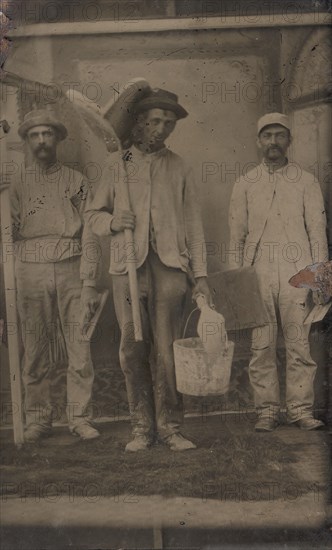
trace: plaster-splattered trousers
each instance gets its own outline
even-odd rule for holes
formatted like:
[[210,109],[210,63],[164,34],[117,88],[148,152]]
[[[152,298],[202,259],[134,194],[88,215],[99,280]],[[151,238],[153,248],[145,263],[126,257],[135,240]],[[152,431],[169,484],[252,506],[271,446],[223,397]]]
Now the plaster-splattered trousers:
[[311,416],[314,403],[314,380],[317,367],[310,354],[309,338],[310,326],[303,323],[309,311],[308,304],[308,290],[292,288],[287,281],[297,271],[288,267],[288,272],[293,274],[288,276],[284,265],[275,264],[273,269],[265,270],[263,266],[256,266],[260,288],[268,316],[268,324],[254,329],[252,333],[252,343],[251,347],[252,355],[249,367],[249,375],[254,394],[255,405],[259,413],[266,416],[278,417],[280,407],[280,398],[278,374],[276,360],[276,352],[278,328],[278,316],[282,328],[286,351],[286,393],[285,397],[287,412],[287,418],[291,422],[303,417]]
[[150,249],[147,259],[137,273],[140,299],[140,308],[144,341],[134,342],[133,325],[128,280],[128,275],[112,275],[115,310],[121,331],[120,354],[120,363],[125,377],[133,431],[134,435],[142,434],[153,437],[156,432],[164,439],[179,431],[183,420],[182,396],[176,390],[175,368],[173,350],[173,341],[181,336],[184,301],[187,288],[186,275],[182,270],[164,266],[156,253]]
[[293,260],[299,253],[297,243],[289,243],[281,218],[281,206],[277,185],[259,247],[256,251],[254,261],[261,293],[268,314],[268,324],[254,329],[252,335],[252,356],[249,367],[250,381],[253,388],[256,407],[262,415],[278,416],[280,405],[279,384],[276,360],[276,351],[279,315],[286,349],[286,392],[285,396],[288,420],[293,421],[306,416],[311,416],[314,403],[314,380],[317,367],[310,354],[309,338],[310,326],[303,323],[309,311],[308,303],[309,293],[307,289],[298,289],[291,286],[288,281],[298,271]]
[[[156,428],[163,439],[178,431],[182,420],[182,408],[181,397],[176,390],[173,350],[173,341],[181,336],[182,315],[186,288],[186,275],[189,264],[195,278],[206,277],[207,273],[205,243],[197,188],[192,171],[180,157],[165,147],[154,153],[143,153],[133,145],[125,155],[131,208],[136,217],[133,243],[126,243],[124,231],[112,232],[112,223],[117,211],[128,208],[123,206],[123,189],[117,175],[118,167],[122,162],[118,155],[111,156],[94,197],[87,205],[84,218],[98,236],[110,236],[110,271],[113,283],[115,310],[121,330],[120,361],[126,381],[134,434],[151,434]],[[144,342],[134,342],[126,260],[131,262],[135,251],[144,338]],[[149,361],[151,349],[154,353],[150,371]]]
[[91,397],[94,374],[90,351],[90,343],[83,340],[79,329],[80,315],[80,301],[82,282],[80,278],[80,256],[58,262],[39,263],[16,261],[16,273],[18,304],[24,348],[23,367],[22,376],[25,394],[25,413],[27,426],[35,423],[50,427],[55,414],[59,415],[54,406],[51,394],[51,373],[53,366],[50,356],[50,340],[56,337],[55,330],[56,315],[59,315],[62,330],[65,340],[68,359],[67,382],[67,414],[69,427],[71,431],[79,424],[88,420],[88,407]]
[[98,243],[88,227],[83,225],[83,216],[89,184],[80,173],[58,162],[46,169],[35,163],[20,172],[10,186],[11,208],[16,254],[16,275],[19,310],[24,348],[23,369],[23,380],[25,392],[26,424],[41,423],[50,426],[52,419],[52,405],[50,389],[52,362],[49,356],[50,339],[54,337],[53,327],[58,315],[64,334],[69,362],[67,376],[67,413],[70,430],[87,419],[87,406],[91,397],[93,374],[89,342],[82,341],[78,327],[80,319],[80,299],[82,286],[96,286],[98,261],[90,255],[97,249]]
[[263,299],[267,310],[268,322],[265,326],[254,329],[252,335],[252,356],[249,367],[249,375],[254,394],[256,408],[263,415],[276,415],[280,408],[279,384],[276,361],[277,326],[280,318],[286,349],[286,403],[288,420],[292,422],[304,417],[311,417],[314,403],[314,381],[316,365],[311,357],[308,338],[310,326],[303,323],[309,311],[308,302],[308,290],[292,288],[288,282],[291,276],[307,265],[327,259],[326,220],[322,195],[319,184],[312,175],[291,163],[271,173],[263,163],[236,182],[233,190],[230,208],[230,249],[234,252],[230,264],[232,268],[255,265]]

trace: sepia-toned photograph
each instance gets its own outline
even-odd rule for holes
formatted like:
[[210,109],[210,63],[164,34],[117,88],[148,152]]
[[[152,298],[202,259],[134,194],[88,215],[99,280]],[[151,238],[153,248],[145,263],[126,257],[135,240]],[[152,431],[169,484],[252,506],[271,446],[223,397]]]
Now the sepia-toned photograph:
[[331,436],[332,432],[332,124],[331,111],[332,60],[331,0],[1,0],[0,147],[1,252],[0,257],[0,457],[0,529],[2,550],[225,549],[298,549],[331,548],[332,518]]

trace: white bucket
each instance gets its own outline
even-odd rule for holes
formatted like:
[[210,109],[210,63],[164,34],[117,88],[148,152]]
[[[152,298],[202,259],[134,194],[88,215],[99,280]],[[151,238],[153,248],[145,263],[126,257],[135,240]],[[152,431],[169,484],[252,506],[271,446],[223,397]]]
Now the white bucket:
[[205,351],[201,339],[196,337],[175,340],[173,344],[175,364],[176,380],[177,388],[180,393],[196,396],[223,395],[228,391],[230,382],[231,369],[234,351],[234,342],[228,340],[226,335],[224,351],[217,356],[212,356]]

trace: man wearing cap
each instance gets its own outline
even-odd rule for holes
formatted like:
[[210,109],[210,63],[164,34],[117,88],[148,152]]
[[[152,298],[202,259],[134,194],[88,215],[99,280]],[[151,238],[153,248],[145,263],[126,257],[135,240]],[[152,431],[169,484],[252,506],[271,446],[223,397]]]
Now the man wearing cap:
[[309,430],[320,428],[324,423],[313,418],[315,363],[311,357],[308,338],[310,327],[303,323],[308,312],[309,290],[293,288],[288,282],[291,277],[307,265],[327,260],[326,218],[320,186],[313,175],[303,170],[298,164],[287,161],[287,151],[291,142],[290,123],[285,114],[271,113],[262,117],[258,122],[257,146],[263,157],[262,163],[235,182],[231,200],[229,217],[230,229],[230,268],[235,268],[254,265],[269,319],[268,324],[254,329],[252,333],[252,356],[249,367],[249,374],[254,393],[255,404],[259,417],[256,427],[256,431],[271,431],[278,426],[280,406],[279,383],[276,362],[276,346],[278,327],[278,318],[280,318],[286,349],[286,398],[287,420],[302,429]]
[[[187,112],[179,103],[176,95],[166,90],[150,90],[149,94],[135,104],[135,123],[130,133],[131,145],[125,155],[132,212],[121,208],[121,182],[117,181],[116,164],[112,159],[94,198],[86,210],[86,218],[97,236],[111,235],[111,250],[110,271],[112,275],[115,310],[121,331],[120,354],[120,363],[125,376],[133,429],[134,439],[126,445],[126,451],[137,451],[146,449],[156,440],[157,434],[174,452],[192,449],[196,446],[179,433],[183,418],[182,400],[176,388],[173,348],[173,341],[181,336],[182,315],[187,287],[188,270],[195,277],[194,295],[204,294],[210,304],[211,300],[207,279],[205,245],[199,204],[192,172],[186,165],[183,159],[165,146],[165,141],[175,128],[177,120],[187,117]],[[126,228],[134,230],[134,236],[140,304],[144,338],[143,342],[134,342],[133,327],[125,255],[132,251],[125,249],[124,232]]]
[[57,145],[67,137],[67,129],[51,110],[40,110],[29,111],[19,129],[19,134],[29,147],[33,160],[11,183],[10,188],[14,238],[16,242],[16,273],[18,304],[24,348],[23,373],[26,423],[25,442],[34,442],[50,434],[55,409],[52,404],[50,382],[52,362],[50,356],[50,340],[55,337],[54,328],[58,316],[64,336],[68,358],[67,385],[67,414],[70,431],[84,439],[92,439],[99,436],[99,432],[91,425],[88,409],[91,397],[94,375],[89,342],[84,340],[80,328],[83,313],[91,317],[98,304],[98,295],[95,287],[97,274],[96,239],[87,227],[83,227],[83,216],[88,186],[81,173],[61,164],[57,159]]

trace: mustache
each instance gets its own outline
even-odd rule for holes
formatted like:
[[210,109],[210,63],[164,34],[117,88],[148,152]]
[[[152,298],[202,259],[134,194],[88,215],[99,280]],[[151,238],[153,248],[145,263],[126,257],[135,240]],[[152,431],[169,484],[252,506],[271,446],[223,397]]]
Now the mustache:
[[36,152],[43,151],[49,151],[50,149],[47,145],[41,144],[41,146],[40,144],[36,150]]
[[268,147],[268,151],[273,150],[271,149],[276,149],[281,152],[282,152],[282,148],[278,145],[272,145]]

